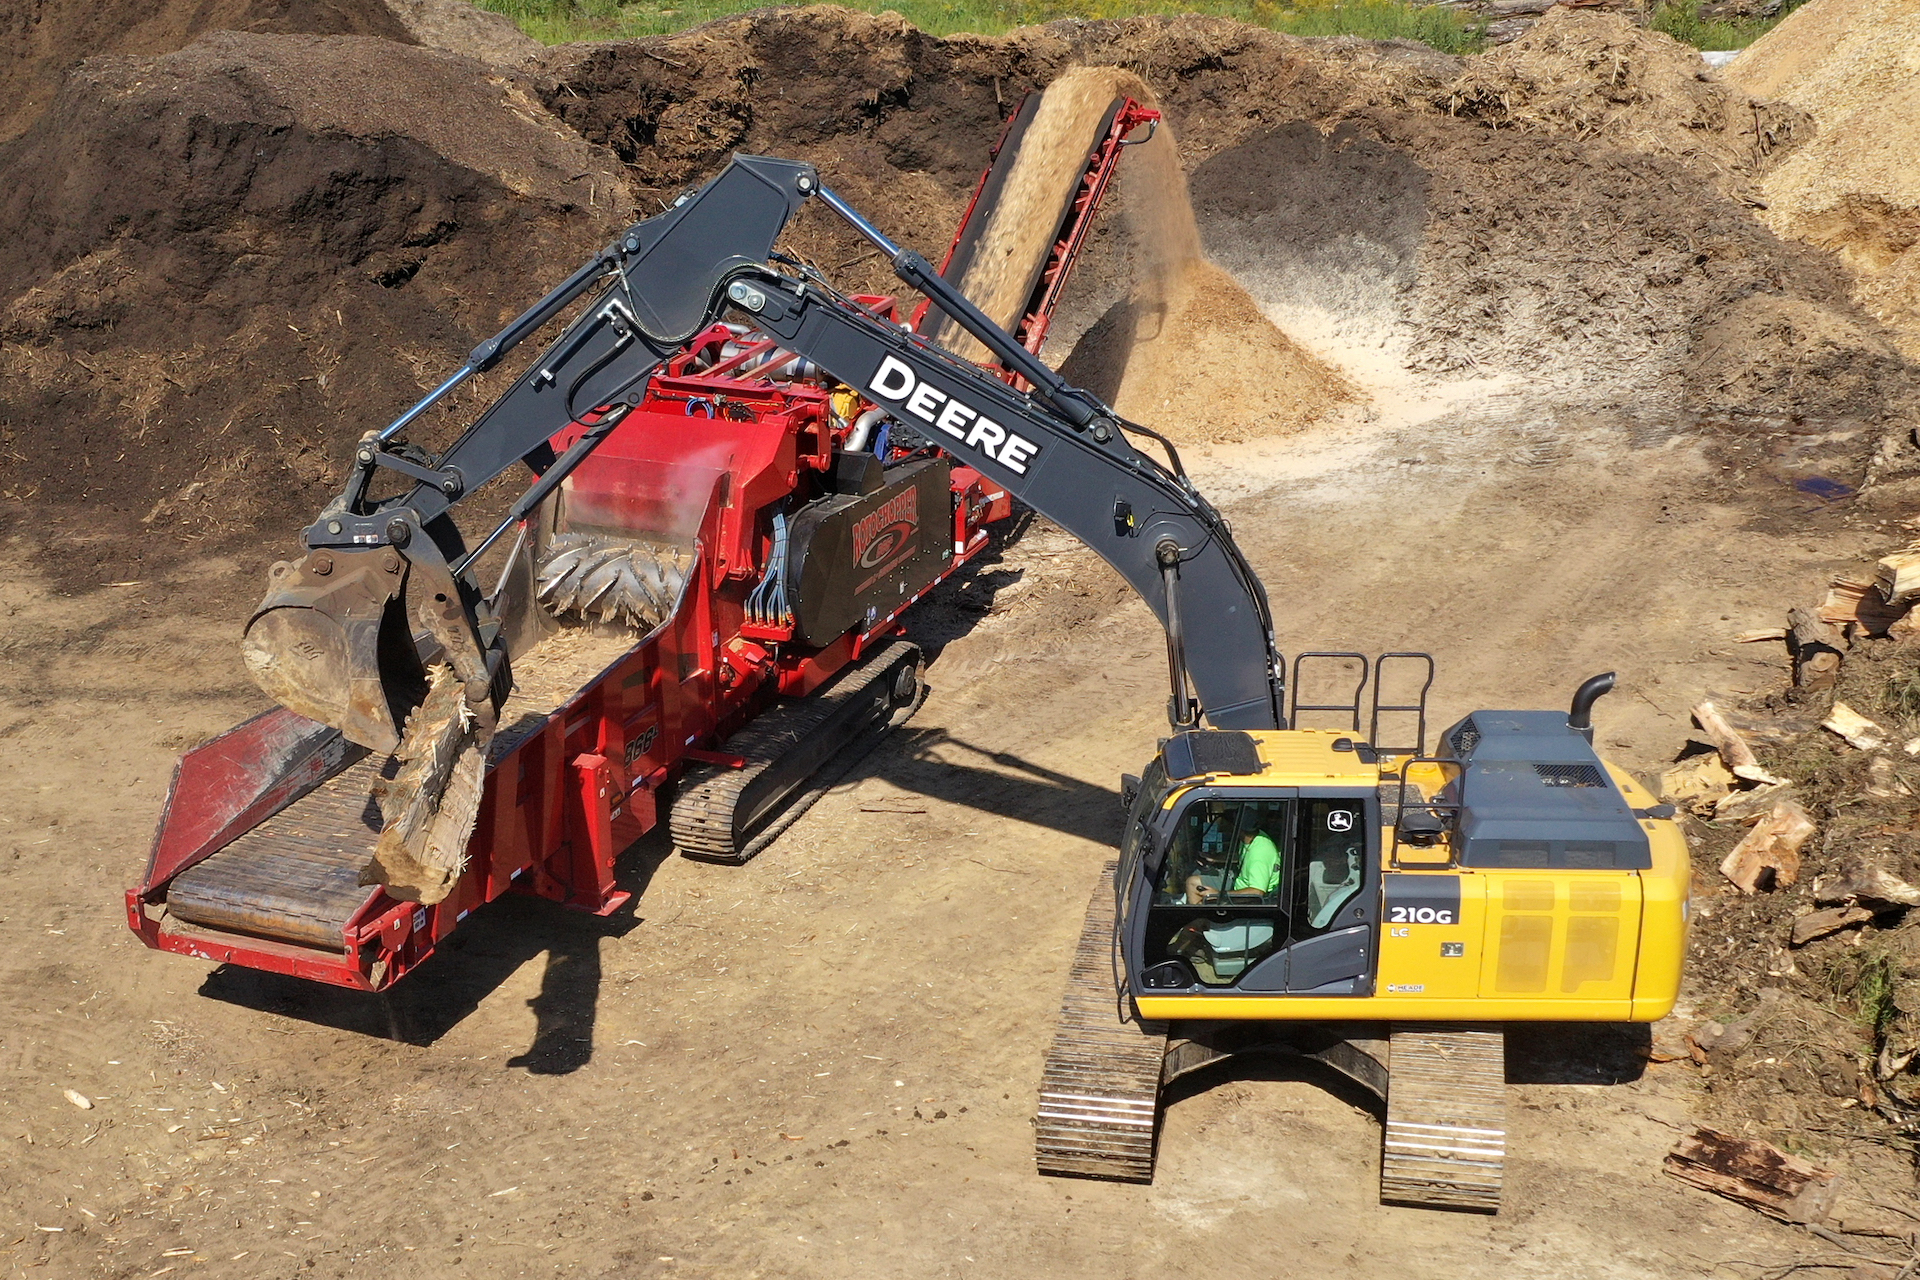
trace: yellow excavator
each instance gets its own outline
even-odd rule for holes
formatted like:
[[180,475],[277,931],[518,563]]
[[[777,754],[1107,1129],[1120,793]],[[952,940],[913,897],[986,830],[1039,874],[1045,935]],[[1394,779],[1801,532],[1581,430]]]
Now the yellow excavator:
[[[1333,712],[1347,722],[1338,729],[1181,730],[1165,740],[1141,777],[1125,779],[1126,824],[1112,886],[1094,893],[1043,1078],[1036,1158],[1043,1173],[1151,1181],[1165,1084],[1233,1054],[1280,1053],[1315,1059],[1376,1094],[1386,1107],[1380,1193],[1387,1203],[1497,1211],[1505,1161],[1505,1022],[1654,1022],[1673,1008],[1684,958],[1690,877],[1688,848],[1671,809],[1591,748],[1593,702],[1614,685],[1611,672],[1583,683],[1567,711],[1477,711],[1445,731],[1428,755],[1425,701],[1434,673],[1428,654],[1314,654],[1296,657],[1292,719]],[[1301,667],[1331,660],[1360,676],[1349,704],[1298,704]],[[1382,720],[1413,720],[1405,745],[1382,744]],[[1382,705],[1380,688],[1417,686],[1417,701]],[[1364,734],[1362,692],[1371,673],[1374,697]],[[1116,1004],[1113,951],[1125,961]]]

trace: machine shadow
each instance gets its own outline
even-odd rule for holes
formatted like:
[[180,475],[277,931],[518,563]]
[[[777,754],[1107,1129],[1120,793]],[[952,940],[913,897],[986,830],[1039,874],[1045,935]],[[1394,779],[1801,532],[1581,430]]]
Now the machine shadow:
[[1386,1106],[1383,1099],[1342,1072],[1308,1057],[1283,1052],[1254,1050],[1226,1057],[1186,1073],[1166,1085],[1162,1095],[1162,1110],[1223,1084],[1248,1081],[1297,1082],[1311,1085],[1341,1102],[1384,1123]]
[[910,612],[907,633],[923,650],[930,664],[936,663],[945,646],[969,634],[993,609],[998,592],[1022,579],[1025,569],[1007,562],[1009,552],[1036,520],[1035,512],[1016,502],[1014,514],[1000,525],[988,526],[989,544],[956,572],[933,588]]
[[650,881],[672,850],[663,825],[628,848],[618,863],[617,884],[633,898],[607,918],[596,917],[529,896],[508,894],[478,909],[403,982],[383,993],[360,992],[227,964],[208,974],[199,991],[203,997],[338,1030],[422,1047],[431,1046],[472,1013],[526,963],[546,955],[540,990],[528,1003],[535,1016],[535,1033],[526,1050],[506,1063],[537,1075],[567,1075],[591,1061],[602,974],[600,950],[603,939],[621,937],[644,922],[637,910]]
[[1613,1085],[1638,1081],[1644,1073],[1652,1051],[1652,1026],[1645,1023],[1512,1023],[1506,1030],[1506,1079],[1509,1084]]
[[[892,733],[849,780],[877,778],[918,796],[945,801],[998,816],[1117,845],[1123,821],[1119,789],[1095,785],[1041,766],[1014,754],[975,746],[941,728],[917,729],[910,723]],[[973,756],[980,764],[962,763],[951,758],[958,752]]]

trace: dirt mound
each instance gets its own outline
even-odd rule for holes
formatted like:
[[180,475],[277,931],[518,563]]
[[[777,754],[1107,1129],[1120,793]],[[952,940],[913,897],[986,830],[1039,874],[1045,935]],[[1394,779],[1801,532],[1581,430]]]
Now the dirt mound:
[[1131,295],[1085,332],[1061,367],[1066,378],[1108,399],[1118,412],[1183,444],[1246,439],[1301,429],[1356,393],[1340,376],[1274,326],[1238,281],[1203,256],[1200,234],[1171,128],[1165,124],[1129,157],[1125,209],[1140,250],[1138,280]]
[[1868,275],[1884,271],[1920,240],[1920,104],[1920,80],[1905,90],[1852,113],[1841,126],[1817,139],[1767,179],[1768,219],[1795,236],[1833,249],[1850,266]]
[[1469,70],[1447,88],[1438,103],[1447,113],[1498,128],[1528,127],[1541,132],[1603,142],[1644,154],[1672,156],[1723,181],[1742,182],[1758,162],[1795,143],[1807,132],[1804,113],[1778,103],[1760,101],[1711,77],[1696,50],[1667,36],[1642,29],[1621,16],[1556,7],[1518,40],[1474,60]]
[[[1276,328],[1232,276],[1206,261],[1172,128],[1164,122],[1127,156],[1124,206],[1138,247],[1133,293],[1082,335],[1061,367],[1070,380],[1109,400],[1122,415],[1151,427],[1181,444],[1245,438],[1302,428],[1354,393],[1342,380]],[[1090,136],[1112,101],[1123,94],[1153,106],[1152,91],[1134,75],[1114,68],[1077,66],[1051,82],[1029,127],[960,288],[992,317],[1010,329],[1029,290],[1030,269],[1051,243],[1055,210],[1064,209],[1084,165]],[[985,355],[978,344],[950,326],[936,338],[972,360]]]
[[[1322,318],[1328,331],[1362,330],[1385,359],[1441,375],[1510,372],[1585,387],[1602,381],[1675,405],[1698,332],[1729,303],[1754,293],[1777,294],[1852,313],[1846,277],[1823,255],[1777,241],[1728,190],[1757,175],[1767,159],[1743,95],[1679,69],[1680,47],[1604,15],[1561,13],[1514,49],[1470,60],[1355,40],[1305,41],[1223,20],[1189,17],[1055,24],[998,38],[926,36],[898,20],[821,7],[744,15],[667,38],[550,50],[540,94],[553,112],[632,163],[635,179],[662,196],[716,170],[734,148],[806,157],[900,241],[937,257],[977,178],[1002,118],[1021,94],[1075,65],[1123,65],[1146,80],[1180,135],[1206,254],[1249,284],[1266,314]],[[1132,294],[1143,246],[1112,218],[1100,230],[1052,331],[1056,353]],[[854,287],[897,290],[886,265],[826,216],[810,210],[795,236],[823,266]],[[1536,86],[1520,111],[1494,114],[1489,65]],[[1677,98],[1683,124],[1661,133],[1650,123]],[[1448,111],[1452,101],[1482,103],[1464,116]]]
[[110,53],[134,55],[164,54],[183,47],[204,31],[224,29],[256,32],[372,35],[411,43],[412,37],[381,0],[112,0],[11,0],[0,13],[0,141],[20,135],[53,98],[64,76],[85,58]]
[[1274,326],[1233,278],[1213,264],[1197,258],[1132,301],[1115,307],[1083,336],[1061,368],[1066,378],[1107,398],[1121,415],[1150,427],[1179,444],[1241,441],[1299,430],[1357,394],[1345,379]]
[[1723,79],[1756,97],[1785,101],[1810,113],[1825,131],[1833,128],[1853,112],[1906,88],[1920,73],[1920,4],[1913,0],[1809,0],[1733,60],[1721,73]]
[[505,66],[519,66],[539,54],[545,46],[524,34],[508,17],[476,7],[470,0],[385,0],[389,8],[413,39],[424,46],[443,49],[485,62]]
[[197,540],[264,522],[275,532],[309,519],[340,474],[352,442],[436,382],[464,351],[596,249],[631,213],[616,166],[473,61],[369,37],[264,36],[219,32],[165,58],[94,58],[71,75],[52,111],[0,154],[0,221],[14,232],[0,247],[0,405],[7,453],[36,460],[9,494],[83,505],[91,528],[141,520]]
[[1841,419],[1870,417],[1881,409],[1880,388],[1901,373],[1901,355],[1885,335],[1837,310],[1778,295],[1754,295],[1731,304],[1705,325],[1696,344],[1685,392],[1687,409],[1702,420],[1749,428],[1806,429]]
[[1859,276],[1856,299],[1897,334],[1909,356],[1920,357],[1920,126],[1920,4],[1912,0],[1814,0],[1742,55],[1726,70],[1728,78],[1756,92],[1773,93],[1812,114],[1819,133],[1764,180],[1765,221],[1779,233],[1832,250]]
[[[1365,339],[1373,363],[1442,376],[1495,374],[1646,405],[1652,417],[1744,421],[1709,393],[1683,397],[1702,334],[1743,298],[1779,297],[1838,318],[1820,332],[1857,331],[1864,379],[1794,383],[1804,420],[1872,425],[1892,419],[1912,389],[1847,296],[1852,282],[1826,252],[1779,240],[1722,190],[1722,172],[1624,126],[1586,139],[1561,120],[1450,115],[1443,104],[1487,80],[1479,62],[1408,45],[1297,39],[1223,20],[1188,17],[1057,24],[997,38],[931,38],[898,19],[824,7],[747,14],[668,37],[551,49],[538,58],[527,98],[474,63],[385,41],[225,35],[159,61],[107,59],[77,71],[58,110],[0,152],[0,209],[20,232],[0,250],[0,308],[6,308],[2,430],[63,442],[57,458],[36,451],[0,491],[100,504],[202,534],[261,516],[288,531],[310,515],[347,443],[446,368],[453,355],[559,278],[628,214],[623,177],[644,209],[717,171],[735,149],[807,158],[898,242],[940,256],[1013,103],[1075,66],[1124,66],[1149,84],[1180,138],[1205,255],[1233,272],[1268,318],[1322,320],[1339,345]],[[1051,360],[1133,295],[1150,250],[1118,216],[1102,220],[1052,332]],[[808,207],[786,241],[846,287],[899,291],[886,262],[823,209]],[[1611,19],[1562,15],[1527,47],[1565,60],[1567,82],[1594,78],[1578,27]],[[139,572],[94,564],[86,551],[75,581],[131,579]],[[157,540],[100,538],[109,558]],[[1137,155],[1120,171],[1123,206]],[[1197,317],[1196,344],[1215,341]]]

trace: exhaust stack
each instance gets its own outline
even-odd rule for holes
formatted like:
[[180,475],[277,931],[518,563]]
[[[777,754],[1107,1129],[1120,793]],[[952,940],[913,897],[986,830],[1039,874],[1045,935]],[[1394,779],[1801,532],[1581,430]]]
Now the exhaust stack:
[[1612,690],[1616,681],[1616,673],[1608,672],[1591,677],[1580,685],[1573,697],[1567,722],[1569,727],[1579,732],[1591,744],[1593,737],[1591,715],[1592,706],[1599,698]]

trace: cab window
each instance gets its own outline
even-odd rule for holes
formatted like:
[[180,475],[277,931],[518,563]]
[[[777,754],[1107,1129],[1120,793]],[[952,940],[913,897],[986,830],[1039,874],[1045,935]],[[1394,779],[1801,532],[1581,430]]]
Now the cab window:
[[1286,857],[1292,823],[1291,800],[1201,800],[1190,803],[1178,820],[1154,886],[1147,938],[1148,964],[1175,958],[1186,960],[1204,985],[1229,986],[1252,965],[1285,944],[1288,934],[1284,896]]
[[1130,887],[1136,883],[1140,865],[1150,845],[1150,826],[1171,787],[1163,762],[1156,756],[1143,772],[1139,788],[1127,812],[1120,845],[1119,873],[1116,883],[1118,890],[1118,908],[1122,921],[1129,919],[1134,908]]
[[1293,937],[1297,940],[1328,931],[1340,924],[1341,912],[1359,895],[1364,878],[1366,834],[1365,811],[1356,799],[1306,800],[1300,803],[1292,899],[1295,905]]

